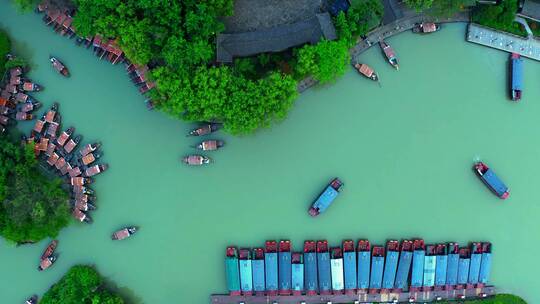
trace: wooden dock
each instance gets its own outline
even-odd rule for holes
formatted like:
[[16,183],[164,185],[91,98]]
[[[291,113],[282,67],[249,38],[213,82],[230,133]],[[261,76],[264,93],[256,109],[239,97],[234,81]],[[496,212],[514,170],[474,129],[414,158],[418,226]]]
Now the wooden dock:
[[476,24],[470,23],[468,27],[466,40],[470,42],[501,50],[512,53],[517,53],[524,57],[525,57],[540,61],[540,41],[532,37],[526,38],[484,27]]
[[417,292],[387,293],[366,294],[368,293],[345,295],[347,294],[331,295],[316,295],[312,296],[302,295],[276,296],[244,296],[214,295],[211,296],[211,304],[325,304],[330,303],[334,304],[343,303],[385,303],[410,302],[411,298],[415,302],[433,302],[441,300],[450,300],[473,299],[494,296],[496,292],[494,286],[486,286],[482,288],[473,288],[457,290],[449,290]]

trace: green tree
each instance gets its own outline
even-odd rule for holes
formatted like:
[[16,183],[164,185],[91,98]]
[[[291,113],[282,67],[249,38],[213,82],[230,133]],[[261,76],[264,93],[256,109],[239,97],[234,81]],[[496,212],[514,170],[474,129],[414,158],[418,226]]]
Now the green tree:
[[434,1],[432,9],[429,14],[440,17],[451,17],[463,10],[475,5],[477,0],[437,0],[439,1]]
[[348,44],[343,40],[336,41],[322,41],[315,45],[307,45],[298,50],[298,55],[297,72],[301,75],[306,76],[310,75],[322,83],[329,82],[344,74],[350,59]]
[[30,11],[35,8],[39,1],[40,0],[13,0],[13,1],[20,10],[25,11]]
[[[417,11],[417,12],[421,12],[430,8],[431,8],[434,2],[434,0],[404,0],[404,2],[408,7]],[[439,0],[441,1],[443,0]]]
[[474,9],[472,18],[473,22],[489,27],[523,36],[527,35],[522,26],[514,21],[518,6],[517,0],[505,0],[497,5],[479,5]]
[[0,29],[0,80],[4,72],[4,67],[6,63],[7,60],[6,55],[10,52],[11,46],[10,40],[8,35],[7,34],[4,30]]

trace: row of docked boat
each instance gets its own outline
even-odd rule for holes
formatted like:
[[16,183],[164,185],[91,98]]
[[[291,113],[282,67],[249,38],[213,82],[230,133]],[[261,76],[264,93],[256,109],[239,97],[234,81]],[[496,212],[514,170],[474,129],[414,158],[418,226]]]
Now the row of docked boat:
[[[10,69],[9,69],[3,77],[4,80],[0,84],[0,132],[4,133],[7,127],[13,125],[18,121],[28,121],[34,119],[32,112],[40,107],[41,103],[27,93],[40,91],[44,88],[38,84],[33,82],[24,76],[25,70],[21,67],[15,67]],[[12,55],[10,58],[13,59]]]
[[342,245],[330,248],[326,240],[316,241],[305,241],[303,251],[293,251],[291,241],[267,241],[264,248],[245,248],[227,247],[226,252],[225,264],[227,287],[231,296],[274,296],[327,295],[390,294],[443,291],[483,288],[489,281],[492,257],[491,242],[473,242],[469,246],[461,247],[455,242],[426,245],[422,239],[397,241],[391,240],[384,246],[372,246],[368,240],[359,240],[355,249],[355,241],[345,240]]
[[[215,132],[222,128],[222,124],[216,123],[206,123],[190,131],[186,136],[205,136]],[[196,154],[192,154],[186,156],[182,158],[182,162],[188,165],[199,166],[211,163],[212,161],[210,158],[204,155]],[[224,142],[220,140],[205,140],[194,146],[197,150],[206,151],[214,151],[219,149],[224,146]]]
[[[146,65],[135,65],[128,61],[125,54],[118,44],[117,39],[108,39],[100,35],[96,35],[92,37],[87,37],[77,36],[76,30],[72,25],[73,17],[76,11],[60,11],[54,8],[49,8],[48,1],[42,1],[36,8],[36,13],[44,13],[43,20],[47,26],[52,27],[58,34],[72,38],[77,37],[75,41],[76,45],[81,45],[87,48],[92,47],[93,54],[101,59],[106,59],[114,65],[120,63],[125,63],[127,72],[130,78],[138,88],[139,92],[144,95],[155,87],[155,82],[149,81],[147,75],[150,68]],[[146,106],[150,110],[154,108],[154,103],[149,96],[145,101]]]
[[82,135],[75,135],[75,127],[69,127],[61,132],[61,116],[58,109],[58,103],[54,103],[48,111],[43,114],[41,118],[37,120],[30,134],[30,137],[25,139],[27,143],[35,143],[34,148],[36,156],[41,158],[53,172],[65,180],[70,185],[72,198],[71,202],[73,210],[72,214],[78,221],[90,223],[92,220],[88,212],[95,209],[95,202],[96,198],[92,189],[88,188],[89,184],[93,183],[93,177],[107,170],[109,166],[105,163],[97,164],[97,160],[101,158],[102,154],[99,149],[102,145],[98,142],[88,144],[76,151],[82,140]]

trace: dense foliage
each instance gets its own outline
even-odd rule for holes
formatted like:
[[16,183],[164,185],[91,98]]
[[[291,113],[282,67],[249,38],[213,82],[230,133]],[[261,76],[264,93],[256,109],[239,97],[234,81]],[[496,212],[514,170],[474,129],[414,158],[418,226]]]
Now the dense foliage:
[[526,36],[526,32],[519,23],[514,22],[514,21],[518,6],[518,0],[503,0],[499,5],[478,5],[473,12],[472,20],[479,24],[515,34],[517,35]]
[[439,302],[442,304],[497,304],[527,304],[524,300],[517,296],[509,294],[499,294],[493,297],[481,300],[477,300],[446,302]]
[[418,12],[422,12],[426,11],[426,13],[432,15],[440,17],[450,17],[462,10],[475,5],[477,1],[473,0],[412,0],[403,0],[407,5]]
[[23,11],[29,11],[35,8],[35,7],[39,1],[40,0],[13,0],[17,7]]
[[7,60],[6,55],[10,52],[11,46],[9,38],[6,32],[1,29],[0,30],[0,80],[5,71],[4,67]]
[[92,266],[78,265],[72,267],[63,277],[46,292],[39,303],[44,304],[123,304],[124,302],[122,298],[103,287],[103,279]]
[[410,8],[411,8],[417,11],[417,12],[421,12],[430,8],[431,8],[432,4],[433,4],[434,0],[404,0],[403,2]]
[[61,229],[69,224],[70,216],[68,201],[69,196],[61,187],[61,181],[57,179],[50,179],[41,174],[38,168],[32,145],[21,147],[12,143],[3,136],[0,140],[0,234],[7,239],[18,243],[39,241],[44,238],[56,236]]

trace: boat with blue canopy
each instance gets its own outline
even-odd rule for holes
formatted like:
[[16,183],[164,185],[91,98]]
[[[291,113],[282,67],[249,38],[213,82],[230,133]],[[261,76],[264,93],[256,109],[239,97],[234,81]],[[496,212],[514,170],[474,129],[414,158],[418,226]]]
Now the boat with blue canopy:
[[522,95],[523,69],[523,60],[520,55],[516,53],[512,53],[511,56],[511,97],[513,101],[519,101]]
[[303,257],[302,253],[298,252],[294,252],[291,257],[292,273],[292,291],[293,295],[302,295],[304,288],[304,266]]
[[279,295],[289,295],[291,292],[291,279],[292,275],[291,256],[291,245],[290,241],[286,240],[284,241],[280,241],[279,245],[278,256],[278,277]]
[[408,279],[411,265],[412,261],[413,251],[413,242],[409,240],[402,241],[398,266],[395,280],[394,287],[397,291],[403,291],[408,285]]
[[327,295],[331,294],[331,276],[330,257],[328,247],[328,242],[325,240],[321,241],[317,241],[317,260],[319,283],[319,290],[321,295]]
[[479,285],[484,285],[488,283],[489,278],[491,270],[492,255],[491,250],[491,243],[487,242],[483,242],[485,243],[482,243],[482,254],[480,271],[479,278]]
[[334,178],[331,182],[312,205],[308,211],[309,214],[314,217],[325,211],[332,203],[338,195],[342,188],[343,184],[338,178]]
[[382,288],[389,291],[389,290],[393,289],[397,268],[399,256],[399,242],[396,240],[391,240],[387,242],[387,246],[386,259],[384,268]]
[[452,242],[448,244],[448,261],[446,275],[446,285],[448,290],[452,286],[457,285],[458,271],[459,259],[459,244]]
[[479,242],[473,242],[471,248],[471,254],[470,267],[469,272],[468,283],[473,285],[478,284],[481,265],[482,251],[482,244]]
[[304,258],[305,280],[305,289],[307,295],[313,295],[317,294],[318,290],[317,260],[316,247],[316,243],[313,241],[304,241]]
[[240,274],[241,290],[243,295],[248,296],[253,295],[253,282],[252,267],[251,250],[246,248],[240,248],[239,251],[239,262]]
[[508,198],[509,194],[509,189],[498,177],[493,170],[489,168],[486,164],[482,162],[475,163],[474,169],[477,174],[481,179],[489,188],[492,192],[498,196],[499,198],[504,199]]
[[344,286],[346,294],[355,294],[357,287],[357,271],[356,254],[354,246],[354,241],[350,240],[345,240],[343,243],[343,250]]
[[330,259],[331,270],[332,290],[333,294],[342,294],[344,289],[344,284],[343,261],[343,255],[342,248],[336,247],[331,249],[331,261]]
[[448,252],[446,244],[436,244],[436,258],[435,281],[435,285],[437,289],[442,289],[446,284],[447,273],[448,263]]
[[278,264],[277,241],[266,241],[265,246],[265,272],[266,290],[269,295],[277,295],[278,285]]
[[264,249],[262,248],[254,248],[252,254],[253,258],[252,263],[253,285],[253,289],[256,295],[264,295],[265,291],[265,280]]
[[413,258],[411,276],[410,291],[419,291],[423,284],[424,265],[425,251],[425,245],[424,240],[420,239],[413,240]]
[[371,261],[371,246],[369,240],[359,240],[357,248],[358,264],[358,271],[357,269],[358,277],[358,286],[359,292],[364,292],[364,293],[368,290],[369,286],[370,273]]
[[374,246],[372,251],[371,270],[369,293],[371,294],[379,292],[382,286],[383,270],[384,270],[385,252],[384,247],[380,246]]
[[238,253],[236,247],[229,247],[226,249],[225,272],[226,270],[227,285],[230,295],[241,295],[240,282],[239,264],[238,257]]

